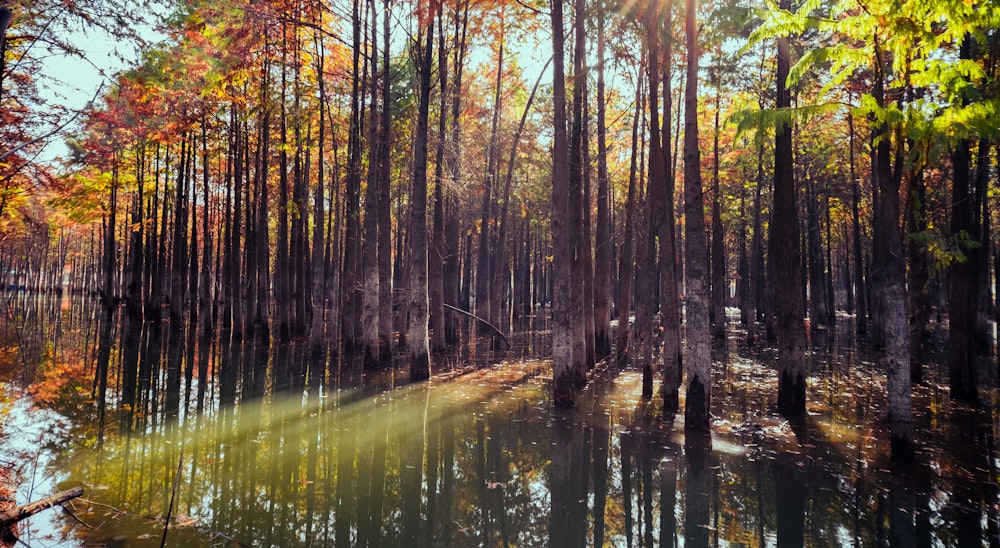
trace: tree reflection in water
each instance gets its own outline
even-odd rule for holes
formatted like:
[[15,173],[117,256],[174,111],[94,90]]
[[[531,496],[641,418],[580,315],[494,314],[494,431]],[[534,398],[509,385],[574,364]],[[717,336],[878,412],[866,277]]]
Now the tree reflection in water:
[[[778,546],[875,545],[910,546],[998,544],[997,399],[994,391],[976,408],[950,403],[936,368],[927,364],[928,384],[914,387],[919,458],[911,470],[890,465],[883,434],[884,378],[872,360],[856,350],[849,329],[828,332],[810,355],[809,416],[791,424],[773,411],[776,382],[772,350],[735,346],[717,355],[712,441],[684,438],[682,425],[662,415],[655,401],[641,401],[641,372],[600,369],[572,412],[553,412],[545,361],[509,358],[497,366],[438,373],[429,383],[402,386],[407,372],[369,374],[353,362],[314,363],[305,344],[273,345],[267,340],[198,342],[193,351],[166,325],[145,325],[140,340],[134,407],[129,415],[108,421],[103,449],[96,450],[97,417],[90,402],[68,384],[86,370],[82,354],[61,350],[50,355],[38,341],[0,340],[7,347],[17,343],[29,366],[6,363],[6,382],[28,382],[38,405],[64,414],[70,421],[47,427],[38,461],[52,487],[84,485],[88,502],[77,504],[73,513],[96,528],[86,529],[61,514],[35,518],[32,527],[42,533],[94,543],[113,537],[159,539],[179,460],[180,482],[170,532],[171,543],[198,545],[230,539],[251,545],[311,546],[582,546],[719,545]],[[87,330],[63,327],[57,349],[83,348]],[[37,337],[56,337],[44,314],[14,316],[38,322]],[[13,433],[0,439],[0,450],[14,450]],[[4,432],[14,432],[18,418],[8,414]],[[524,334],[534,348],[542,347],[537,334]]]

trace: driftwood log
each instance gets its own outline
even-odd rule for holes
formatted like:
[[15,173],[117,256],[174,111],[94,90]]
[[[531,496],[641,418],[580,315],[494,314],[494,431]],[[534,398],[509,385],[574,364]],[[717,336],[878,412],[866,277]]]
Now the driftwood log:
[[0,512],[0,531],[8,529],[19,522],[47,509],[64,503],[75,498],[80,497],[83,493],[83,487],[77,487],[54,494],[44,498],[7,511]]

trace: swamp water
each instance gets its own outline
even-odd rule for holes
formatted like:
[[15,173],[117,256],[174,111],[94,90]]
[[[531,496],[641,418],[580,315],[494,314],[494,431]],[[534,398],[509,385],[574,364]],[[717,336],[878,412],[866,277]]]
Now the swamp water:
[[[277,370],[310,371],[309,351],[297,346],[256,351],[213,344],[205,354],[208,363],[202,412],[198,413],[198,372],[177,399],[176,419],[154,374],[143,416],[129,429],[110,411],[100,448],[96,407],[90,399],[93,362],[81,349],[94,342],[87,314],[68,299],[56,305],[9,306],[1,333],[0,367],[5,385],[0,436],[1,464],[18,475],[17,503],[80,485],[85,497],[22,523],[17,534],[29,546],[83,545],[159,546],[168,515],[167,546],[579,546],[600,544],[616,546],[998,546],[998,404],[996,366],[983,362],[980,407],[950,403],[939,355],[927,367],[927,384],[913,388],[918,454],[916,464],[904,467],[890,463],[884,428],[885,380],[871,356],[858,349],[850,324],[812,336],[807,419],[790,423],[775,412],[776,384],[774,349],[746,349],[732,323],[728,345],[716,348],[712,407],[715,420],[711,446],[683,437],[683,417],[664,417],[656,401],[641,401],[641,372],[600,367],[572,412],[553,412],[549,398],[551,366],[538,357],[545,352],[544,327],[512,336],[513,347],[496,366],[455,368],[418,385],[404,385],[401,373],[364,377],[348,367],[316,389],[278,380]],[[219,388],[225,370],[240,377],[235,395]],[[466,348],[456,363],[476,363]]]

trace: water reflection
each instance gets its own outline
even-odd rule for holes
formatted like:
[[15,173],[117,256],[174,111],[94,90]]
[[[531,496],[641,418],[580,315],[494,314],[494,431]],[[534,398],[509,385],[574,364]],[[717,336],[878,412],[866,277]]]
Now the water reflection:
[[[681,421],[662,416],[658,404],[642,400],[639,371],[599,371],[572,413],[551,411],[547,363],[514,357],[540,351],[547,335],[534,331],[514,335],[511,351],[495,352],[490,344],[465,347],[471,362],[452,355],[430,383],[401,387],[392,371],[372,376],[350,359],[317,365],[306,345],[271,346],[268,341],[176,344],[169,326],[146,326],[141,333],[134,413],[107,434],[102,451],[96,451],[92,407],[80,394],[55,383],[54,371],[87,371],[83,359],[64,349],[84,346],[67,328],[53,355],[37,342],[19,346],[19,353],[50,356],[29,372],[6,362],[3,377],[9,384],[28,378],[39,403],[73,418],[50,431],[43,446],[44,475],[54,489],[83,484],[88,494],[73,510],[92,530],[56,513],[50,535],[97,543],[115,537],[135,544],[159,542],[175,478],[179,479],[168,542],[173,545],[237,542],[265,546],[689,546],[714,545],[769,546],[974,546],[998,544],[997,391],[991,389],[977,408],[950,404],[939,373],[928,364],[927,384],[915,388],[916,429],[921,446],[913,469],[890,465],[883,435],[884,376],[843,330],[828,330],[812,338],[809,417],[789,423],[774,412],[773,348],[748,349],[730,339],[728,351],[717,353],[712,440],[685,438]],[[503,355],[501,364],[481,369],[462,365]],[[44,323],[38,333],[52,338],[56,323]],[[0,450],[25,452],[1,437]],[[18,321],[46,316],[36,310]]]

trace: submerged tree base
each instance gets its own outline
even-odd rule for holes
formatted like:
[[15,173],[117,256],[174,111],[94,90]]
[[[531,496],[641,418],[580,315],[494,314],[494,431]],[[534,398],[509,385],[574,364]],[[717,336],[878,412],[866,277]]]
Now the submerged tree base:
[[410,378],[411,382],[417,382],[429,379],[430,375],[429,356],[427,352],[423,352],[418,354],[410,356]]
[[781,414],[787,417],[797,417],[805,414],[806,410],[806,383],[804,374],[800,372],[793,372],[786,369],[781,371],[779,382],[778,409]]
[[692,432],[692,433],[703,432],[707,435],[711,429],[711,425],[709,413],[709,400],[710,396],[706,386],[702,382],[700,378],[696,377],[689,382],[686,395],[685,418],[685,433]]
[[575,375],[569,371],[563,371],[554,375],[553,382],[553,406],[558,409],[572,409],[576,404]]

